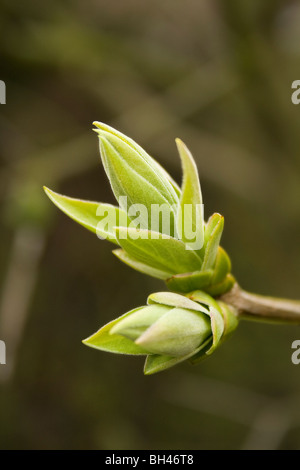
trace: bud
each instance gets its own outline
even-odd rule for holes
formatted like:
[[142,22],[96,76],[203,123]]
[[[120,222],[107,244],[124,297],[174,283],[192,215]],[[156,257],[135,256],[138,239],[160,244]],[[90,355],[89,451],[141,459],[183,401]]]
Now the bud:
[[168,307],[164,307],[160,305],[154,305],[145,307],[122,320],[110,330],[110,334],[120,334],[133,340],[140,346],[152,354],[168,355],[178,357],[188,354],[195,350],[207,337],[211,335],[211,329],[209,316],[201,312],[179,308]]
[[237,322],[234,312],[225,304],[221,305],[207,294],[200,291],[189,293],[189,297],[169,292],[162,292],[153,294],[148,297],[148,305],[140,307],[131,311],[100,329],[99,331],[84,341],[85,345],[106,351],[125,354],[147,355],[144,372],[150,374],[164,370],[188,359],[194,364],[213,352],[219,345],[224,338],[236,328]]
[[46,193],[55,204],[70,217],[91,231],[119,246],[113,253],[123,262],[135,269],[150,276],[164,280],[170,290],[184,294],[198,289],[214,296],[222,295],[232,288],[235,280],[231,273],[231,262],[226,252],[219,246],[224,226],[224,218],[218,213],[213,214],[205,224],[201,190],[197,168],[191,153],[181,140],[176,141],[182,165],[183,176],[181,190],[168,173],[134,141],[111,127],[102,123],[94,122],[99,137],[101,158],[107,175],[119,206],[80,200],[67,197],[46,189]]

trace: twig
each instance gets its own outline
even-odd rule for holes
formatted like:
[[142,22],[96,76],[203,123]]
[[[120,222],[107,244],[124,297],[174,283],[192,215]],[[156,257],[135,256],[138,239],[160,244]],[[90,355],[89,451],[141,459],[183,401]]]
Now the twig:
[[261,321],[291,323],[300,323],[300,301],[264,296],[251,293],[245,291],[236,283],[231,290],[220,297],[220,300],[229,304],[236,308],[239,316],[243,318]]

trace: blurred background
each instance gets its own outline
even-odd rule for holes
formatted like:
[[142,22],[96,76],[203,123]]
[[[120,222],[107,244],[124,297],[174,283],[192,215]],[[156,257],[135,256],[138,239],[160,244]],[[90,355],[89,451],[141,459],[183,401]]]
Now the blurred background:
[[178,136],[189,146],[198,164],[207,218],[214,210],[226,216],[222,244],[232,258],[233,272],[244,289],[263,294],[300,299],[299,285],[300,273],[300,108],[291,103],[291,83],[300,78],[300,2],[281,0],[233,0],[137,1],[72,0],[41,3],[31,0],[19,3],[0,0],[0,78],[7,86],[7,103],[0,108],[0,193],[1,225],[0,266],[0,339],[7,343],[7,365],[0,365],[0,448],[7,449],[300,449],[300,365],[291,364],[292,342],[300,337],[300,327],[265,325],[243,321],[234,336],[208,360],[195,367],[185,363],[158,375],[143,377],[143,359],[101,353],[80,343],[106,322],[145,302],[148,294],[165,288],[161,282],[131,270],[111,255],[112,244],[98,239],[58,211],[43,194],[42,185],[71,196],[114,203],[114,198],[99,159],[98,138],[91,130],[94,119],[108,123],[136,140],[180,182],[182,174],[174,140]]

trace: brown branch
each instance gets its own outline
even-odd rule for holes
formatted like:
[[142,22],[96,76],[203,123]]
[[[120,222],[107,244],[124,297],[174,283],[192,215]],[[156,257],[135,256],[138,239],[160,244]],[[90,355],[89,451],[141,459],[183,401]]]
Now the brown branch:
[[261,321],[277,322],[292,323],[296,323],[300,324],[300,301],[270,297],[254,294],[245,291],[236,283],[230,291],[222,295],[219,299],[220,300],[236,308],[239,316],[243,318]]

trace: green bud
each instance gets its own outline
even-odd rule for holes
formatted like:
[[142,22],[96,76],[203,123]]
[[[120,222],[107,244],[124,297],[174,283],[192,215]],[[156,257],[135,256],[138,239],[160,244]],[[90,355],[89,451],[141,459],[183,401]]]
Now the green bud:
[[183,356],[192,352],[206,340],[211,334],[211,327],[209,317],[203,313],[177,308],[170,308],[168,312],[165,314],[143,333],[136,341],[137,344],[154,354],[167,355],[178,357]]
[[165,354],[177,357],[188,354],[197,348],[211,333],[211,329],[209,316],[203,313],[185,309],[159,305],[151,305],[143,308],[122,320],[111,329],[111,334],[120,334],[135,341],[135,343],[151,353],[156,354]]
[[150,374],[164,370],[188,359],[194,364],[211,354],[237,326],[237,319],[234,311],[227,305],[217,301],[202,291],[195,291],[185,296],[170,292],[161,292],[150,295],[148,299],[148,305],[140,307],[129,312],[103,327],[84,342],[88,346],[106,351],[124,354],[147,355],[144,372]]

